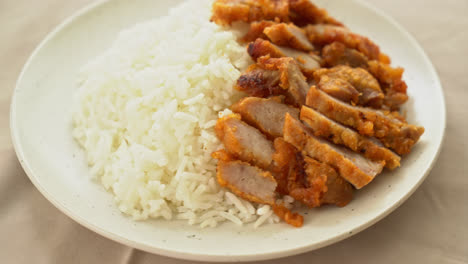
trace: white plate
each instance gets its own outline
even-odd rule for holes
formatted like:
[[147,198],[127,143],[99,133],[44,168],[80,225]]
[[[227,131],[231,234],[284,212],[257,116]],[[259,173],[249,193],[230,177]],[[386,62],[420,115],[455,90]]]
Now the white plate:
[[301,253],[332,244],[359,232],[380,220],[404,202],[422,182],[432,167],[439,151],[445,130],[445,107],[442,89],[437,75],[428,58],[414,39],[402,28],[381,12],[358,0],[328,0],[316,1],[354,30],[372,38],[391,56],[395,65],[406,67],[405,79],[408,83],[411,99],[406,108],[410,122],[425,126],[426,131],[413,153],[405,158],[399,170],[381,175],[367,187],[356,193],[355,199],[345,208],[328,207],[309,211],[303,228],[296,229],[284,224],[266,226],[256,229],[225,224],[216,229],[201,229],[178,222],[154,221],[134,222],[118,212],[110,195],[101,186],[90,181],[83,154],[71,137],[71,106],[77,71],[83,64],[109,47],[117,32],[138,22],[166,14],[168,9],[182,0],[168,0],[115,0],[99,2],[85,9],[63,23],[42,42],[27,62],[17,84],[11,106],[11,127],[13,140],[20,162],[33,183],[55,206],[81,224],[108,238],[142,250],[178,258],[208,261],[241,261],[271,259]]

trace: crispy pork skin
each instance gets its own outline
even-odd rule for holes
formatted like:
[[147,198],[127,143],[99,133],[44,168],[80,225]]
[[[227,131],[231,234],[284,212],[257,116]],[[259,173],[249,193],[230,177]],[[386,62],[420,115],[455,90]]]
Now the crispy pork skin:
[[250,23],[256,21],[269,20],[273,20],[277,19],[281,21],[288,22],[289,20],[289,5],[288,0],[216,0],[213,4],[212,12],[213,14],[211,20],[220,25],[225,26],[231,25],[232,23],[241,21],[243,22]]
[[396,68],[376,60],[370,60],[363,54],[357,50],[348,48],[343,43],[335,42],[326,46],[322,50],[323,64],[328,67],[332,67],[340,65],[344,65],[352,67],[365,69],[375,77],[379,82],[382,89],[385,94],[385,98],[383,100],[383,107],[384,107],[390,110],[398,110],[408,99],[406,82],[402,79],[404,71],[403,68],[398,67]]
[[269,70],[279,70],[280,74],[280,85],[286,92],[287,97],[291,99],[296,106],[300,106],[304,105],[309,87],[305,77],[302,73],[297,63],[291,58],[278,58],[260,57],[257,62],[260,67]]
[[264,29],[264,34],[274,43],[278,45],[283,46],[290,47],[298,50],[307,51],[305,52],[314,50],[314,46],[310,43],[303,29],[299,28],[293,24],[279,23],[280,24],[273,25]]
[[324,65],[328,67],[332,67],[340,65],[344,65],[349,66],[354,68],[359,67],[364,69],[368,67],[368,58],[362,53],[354,49],[347,48],[345,45],[339,42],[334,42],[328,45],[327,45],[322,49],[322,53],[323,61]]
[[249,29],[245,36],[241,39],[241,41],[246,42],[252,42],[258,39],[268,40],[268,37],[264,34],[264,30],[268,27],[275,25],[278,22],[264,20],[262,21],[252,22],[249,27]]
[[397,154],[381,145],[378,141],[360,135],[355,131],[336,122],[328,118],[322,114],[308,107],[304,106],[301,110],[300,119],[307,124],[315,136],[327,139],[338,145],[343,145],[356,152],[361,153],[367,158],[376,161],[385,161],[385,167],[392,169],[399,167],[401,158]]
[[358,99],[358,104],[364,106],[371,106],[376,108],[380,108],[384,99],[384,95],[382,91],[378,81],[370,74],[365,70],[361,68],[352,68],[348,66],[341,65],[330,69],[320,69],[314,72],[314,75],[316,82],[322,82],[322,78],[326,76],[326,80],[329,82],[334,79],[339,79],[345,81],[353,86],[359,93]]
[[332,78],[327,75],[322,75],[319,79],[317,86],[323,91],[335,98],[348,103],[355,105],[359,103],[360,95],[359,91],[351,84],[347,81],[343,79],[337,78]]
[[325,46],[334,42],[339,42],[343,44],[349,48],[355,49],[362,53],[371,60],[377,60],[384,63],[389,64],[391,59],[388,56],[381,52],[379,46],[369,39],[363,36],[357,34],[350,31],[346,28],[337,26],[329,25],[310,25],[304,28],[307,35],[310,41],[314,44]]
[[268,41],[260,38],[249,44],[248,48],[248,52],[251,57],[256,61],[261,57],[268,56],[275,58],[290,57],[295,59],[304,75],[308,77],[313,77],[313,72],[320,68],[320,57],[312,53],[308,53],[285,47],[280,47]]
[[401,120],[405,120],[396,113],[388,113],[374,109],[354,106],[344,103],[328,95],[324,92],[312,86],[307,97],[306,105],[316,110],[331,119],[344,125],[357,129],[361,135],[377,137],[384,145],[384,146],[393,150],[400,155],[408,154],[424,132],[424,128],[408,124]]
[[309,185],[309,186],[313,186],[318,181],[319,183],[324,174],[326,177],[326,190],[323,194],[320,199],[320,205],[327,204],[335,205],[340,207],[344,207],[352,200],[354,191],[352,185],[345,180],[337,173],[335,169],[328,165],[306,156],[304,159],[305,161],[305,169]]
[[278,69],[271,70],[265,69],[256,64],[249,67],[240,77],[237,82],[235,88],[240,91],[247,93],[251,96],[260,97],[268,97],[274,95],[281,95],[287,93],[280,85],[281,74]]
[[301,151],[304,151],[307,155],[331,166],[337,169],[341,176],[358,189],[360,189],[370,183],[374,178],[378,174],[382,171],[385,162],[374,162],[356,153],[314,136],[301,122],[287,115],[285,120],[284,133],[284,139]]
[[296,25],[301,26],[305,26],[309,24],[330,24],[338,26],[343,26],[343,24],[330,16],[326,10],[319,8],[309,0],[289,0],[290,6],[290,18]]

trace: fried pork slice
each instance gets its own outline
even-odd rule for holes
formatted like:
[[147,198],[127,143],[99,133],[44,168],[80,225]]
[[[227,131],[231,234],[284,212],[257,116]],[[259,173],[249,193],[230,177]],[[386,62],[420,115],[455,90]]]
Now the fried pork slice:
[[[330,69],[320,69],[314,72],[314,78],[319,84],[319,88],[328,87],[325,84],[329,83],[331,79],[340,79],[347,82],[355,88],[359,93],[359,100],[358,104],[364,106],[371,106],[375,108],[380,108],[385,97],[377,80],[372,75],[362,68],[352,68],[348,66],[341,65]],[[342,87],[344,88],[348,86],[333,85],[336,87]],[[326,79],[322,78],[326,76]],[[330,95],[334,95],[329,93]]]
[[388,107],[391,110],[398,110],[400,106],[407,102],[409,98],[407,94],[407,86],[406,82],[402,80],[404,69],[399,67],[398,68],[394,68],[389,65],[381,63],[377,61],[370,61],[368,64],[368,71],[374,75],[378,79],[382,86],[385,91],[386,95],[384,101],[384,105]]
[[275,152],[273,155],[273,162],[270,170],[278,183],[277,190],[281,195],[289,195],[288,183],[289,177],[291,171],[294,167],[296,163],[296,159],[295,158],[297,151],[292,145],[283,140],[283,138],[279,137],[274,140],[274,144]]
[[375,60],[369,61],[367,57],[357,50],[348,48],[338,41],[326,46],[322,50],[323,64],[328,67],[332,67],[340,65],[346,65],[352,67],[359,67],[365,69],[373,75],[378,80],[385,95],[383,102],[383,105],[390,110],[398,110],[402,104],[408,101],[407,86],[402,77],[404,69],[399,67],[395,68],[387,64]]
[[274,157],[275,164],[282,172],[282,178],[279,179],[276,177],[278,184],[278,190],[282,190],[281,194],[287,194],[299,201],[310,207],[318,207],[325,204],[334,204],[341,207],[346,205],[351,201],[353,194],[353,187],[341,177],[337,173],[333,168],[326,164],[318,161],[309,157],[304,157],[295,147],[288,143],[282,138],[277,138],[275,141],[275,147],[276,151]]
[[306,105],[316,110],[331,119],[344,125],[357,129],[361,135],[369,136],[373,136],[379,139],[384,145],[384,146],[393,150],[400,155],[408,154],[424,132],[424,128],[408,124],[401,120],[405,120],[396,113],[386,113],[375,109],[359,107],[350,105],[337,100],[316,88],[315,86],[312,86],[307,97]]
[[213,158],[218,159],[217,172],[217,180],[222,187],[226,187],[241,198],[254,202],[271,205],[275,214],[276,214],[287,223],[296,227],[301,227],[303,224],[303,217],[299,214],[292,212],[283,205],[276,202],[278,185],[275,179],[270,172],[261,169],[244,162],[233,159],[234,158],[223,149],[212,154]]
[[345,45],[339,42],[334,42],[322,48],[322,54],[323,62],[324,66],[331,67],[340,65],[344,65],[349,66],[354,68],[358,67],[366,69],[368,68],[368,58],[362,53],[354,49],[347,48]]
[[381,52],[379,46],[366,37],[354,33],[343,27],[336,26],[330,25],[310,25],[304,28],[307,35],[310,41],[314,44],[325,46],[334,42],[338,42],[343,43],[346,47],[357,50],[362,53],[371,60],[376,60],[388,64],[390,63],[390,59],[388,56]]
[[232,111],[241,115],[243,120],[250,125],[258,129],[271,138],[281,137],[283,134],[283,128],[285,115],[288,113],[294,117],[299,119],[299,109],[291,107],[282,103],[280,98],[274,98],[264,99],[256,97],[247,97],[242,99],[237,103],[231,107]]
[[310,43],[303,29],[299,28],[293,24],[279,23],[280,24],[273,25],[264,29],[264,34],[274,43],[281,46],[285,46],[304,51],[310,51],[314,50],[314,46]]
[[302,106],[305,102],[306,96],[309,89],[309,86],[296,61],[292,58],[287,57],[279,58],[270,58],[269,55],[258,59],[257,64],[249,67],[245,73],[240,76],[235,87],[236,89],[244,92],[252,96],[259,97],[267,97],[275,95],[285,95],[287,103]]
[[234,22],[242,21],[243,22],[250,23],[255,21],[268,20],[273,20],[278,19],[285,22],[289,22],[289,5],[288,0],[216,0],[213,4],[212,14],[213,13],[211,20],[220,25],[225,26],[231,25]]
[[301,108],[300,119],[307,124],[315,136],[325,138],[336,144],[345,146],[354,151],[362,154],[367,158],[374,161],[385,161],[385,167],[392,169],[399,167],[401,158],[394,152],[384,147],[377,141],[360,135],[355,131],[336,122],[330,119],[316,111],[308,107],[305,106]]
[[328,165],[306,156],[304,159],[305,161],[305,169],[309,185],[309,186],[313,186],[320,182],[324,175],[326,176],[326,190],[323,194],[320,199],[320,205],[327,204],[338,205],[336,206],[342,207],[346,206],[353,198],[353,190],[352,185],[345,180],[337,173],[335,169]]
[[249,54],[255,61],[259,58],[265,56],[270,56],[271,58],[275,58],[290,57],[295,59],[304,75],[312,77],[314,71],[320,68],[320,57],[311,53],[303,52],[289,48],[276,46],[276,45],[268,41],[260,38],[249,44],[248,49]]
[[260,21],[251,23],[249,29],[249,30],[246,34],[241,40],[241,41],[246,42],[252,42],[260,38],[261,39],[267,40],[269,38],[263,33],[266,28],[277,24],[277,22],[263,20],[265,21]]
[[281,88],[285,90],[288,98],[297,106],[301,106],[305,104],[305,101],[309,87],[305,77],[302,73],[297,63],[291,58],[286,57],[282,58],[271,58],[267,57],[262,57],[258,59],[257,64],[262,68],[269,70],[278,70],[280,74],[280,84]]
[[217,136],[223,143],[227,152],[234,157],[246,162],[254,164],[262,168],[268,168],[272,161],[272,157],[274,152],[273,143],[266,138],[261,132],[241,121],[239,115],[232,114],[218,119],[215,129]]
[[334,97],[342,101],[346,102],[351,103],[355,105],[359,103],[360,94],[353,85],[352,85],[347,81],[342,79],[336,78],[331,78],[327,75],[323,75],[318,82],[318,86],[321,90]]
[[374,178],[378,174],[382,171],[385,162],[374,162],[364,157],[359,154],[314,136],[301,122],[287,115],[285,119],[284,132],[284,139],[301,151],[305,152],[310,157],[327,164],[337,169],[341,176],[359,190],[360,189],[370,183]]
[[274,95],[283,95],[286,91],[280,87],[280,83],[281,73],[277,70],[268,70],[263,68],[256,64],[253,64],[240,76],[236,84],[235,88],[240,91],[244,92],[252,96],[259,97],[268,97]]
[[290,17],[293,23],[299,26],[305,26],[309,24],[330,24],[339,26],[343,26],[343,24],[335,19],[333,17],[329,16],[328,12],[324,9],[319,8],[315,5],[309,0],[289,0],[290,8]]
[[240,161],[225,161],[219,160],[217,167],[217,179],[220,185],[228,188],[238,196],[250,201],[260,203],[274,205],[276,200],[277,195],[275,191],[277,186],[277,183],[271,174],[247,163]]

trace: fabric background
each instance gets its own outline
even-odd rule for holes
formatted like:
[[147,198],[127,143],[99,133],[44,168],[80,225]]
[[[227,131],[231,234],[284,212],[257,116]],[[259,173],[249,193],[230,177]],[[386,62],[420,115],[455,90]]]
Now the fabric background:
[[[393,17],[414,35],[426,51],[440,74],[447,102],[448,118],[446,136],[439,160],[423,185],[396,211],[372,227],[342,242],[307,254],[266,262],[267,263],[468,263],[468,140],[467,136],[468,124],[468,0],[392,0],[367,0]],[[52,206],[33,186],[19,165],[11,143],[9,131],[9,107],[11,94],[21,68],[34,48],[59,22],[94,0],[0,0],[0,263],[130,263],[134,264],[153,263],[167,263],[180,264],[189,262],[149,254],[118,244],[96,234],[79,225]]]

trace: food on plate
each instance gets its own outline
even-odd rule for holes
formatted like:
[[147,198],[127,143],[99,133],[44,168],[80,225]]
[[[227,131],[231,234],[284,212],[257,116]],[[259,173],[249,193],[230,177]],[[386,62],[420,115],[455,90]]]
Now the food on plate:
[[[171,10],[168,16],[143,23],[123,31],[109,49],[83,67],[79,75],[76,106],[73,116],[73,136],[84,150],[93,178],[112,194],[119,210],[136,220],[154,219],[183,220],[189,224],[204,227],[213,227],[228,220],[240,225],[252,224],[256,226],[281,221],[273,212],[273,207],[249,202],[236,196],[219,185],[216,176],[217,161],[210,156],[222,146],[214,130],[220,112],[235,103],[245,95],[233,88],[241,74],[252,62],[244,46],[237,42],[237,35],[210,22],[212,1],[206,0],[189,0]],[[285,206],[290,207],[293,198],[283,198]]]
[[296,211],[302,206],[313,208],[329,205],[343,207],[351,203],[355,192],[371,183],[384,169],[395,170],[424,133],[424,128],[408,123],[399,110],[408,99],[407,85],[403,79],[403,69],[391,66],[389,57],[369,38],[352,32],[326,11],[308,0],[188,0],[171,10],[168,16],[137,25],[122,32],[109,50],[83,67],[78,84],[77,101],[73,116],[73,137],[84,150],[92,176],[113,194],[120,211],[136,220],[163,218],[167,220],[185,220],[191,225],[214,227],[227,220],[240,225],[251,223],[254,227],[283,221],[295,227],[302,227],[305,218]]
[[321,63],[320,58],[312,52],[308,53],[303,52],[299,51],[286,47],[281,47],[277,46],[266,40],[258,38],[258,39],[248,45],[248,52],[251,57],[256,61],[260,58],[268,55],[272,58],[290,57],[295,59],[304,75],[307,76],[312,76],[315,70],[319,68]]
[[401,157],[392,151],[386,148],[376,139],[363,136],[357,132],[328,118],[320,113],[311,108],[305,106],[301,108],[300,118],[308,127],[315,136],[325,138],[338,145],[343,145],[356,152],[361,153],[368,158],[375,161],[385,161],[385,166],[390,169],[394,169],[400,166]]
[[[363,188],[373,181],[384,169],[394,170],[399,167],[403,155],[409,154],[424,132],[424,128],[408,123],[398,111],[408,99],[406,83],[402,79],[403,69],[390,66],[390,57],[381,51],[379,46],[367,37],[355,33],[308,0],[281,0],[259,1],[219,0],[214,2],[212,20],[227,28],[235,23],[249,23],[247,33],[239,40],[247,43],[247,52],[255,62],[243,72],[234,88],[249,95],[229,108],[238,114],[220,118],[217,125],[219,138],[224,144],[224,149],[217,153],[228,153],[231,162],[259,167],[276,182],[276,192],[279,196],[286,195],[311,208],[329,204],[345,207],[352,199],[354,190]],[[246,196],[240,189],[245,189],[244,182],[228,185],[221,178],[220,183],[247,200],[275,206],[271,202]],[[283,213],[273,210],[283,220]],[[261,148],[267,158],[261,158]]]

